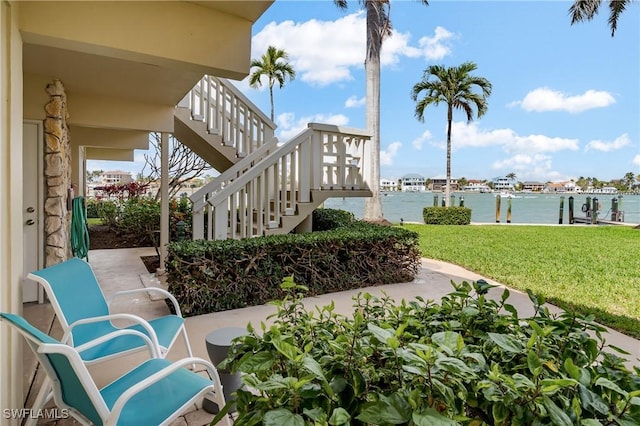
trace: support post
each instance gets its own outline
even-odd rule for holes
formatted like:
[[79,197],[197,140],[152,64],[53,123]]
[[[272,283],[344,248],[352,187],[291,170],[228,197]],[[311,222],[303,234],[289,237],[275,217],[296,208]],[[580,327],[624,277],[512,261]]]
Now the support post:
[[574,224],[575,221],[574,216],[574,197],[572,196],[570,196],[568,200],[569,200],[569,213],[568,211],[569,219],[569,224]]
[[500,212],[501,196],[498,194],[496,197],[496,223],[500,223]]
[[163,131],[161,134],[161,206],[160,229],[160,264],[157,273],[162,274],[166,272],[165,265],[167,254],[167,245],[169,241],[169,192],[168,188],[169,176],[168,164],[169,140],[169,134]]
[[433,204],[434,207],[437,207],[438,205],[438,195],[436,195],[438,194],[434,195]]
[[599,206],[598,198],[594,197],[593,200],[593,206],[591,218],[592,222],[592,224],[597,224],[597,218],[598,214]]
[[459,207],[464,207],[464,196],[461,195],[459,199]]
[[565,197],[561,195],[560,200],[559,215],[559,219],[558,224],[562,224],[563,223],[563,219],[564,201]]
[[507,210],[506,221],[507,223],[511,223],[511,215],[512,211],[511,209],[512,205],[512,201],[511,198],[508,198],[507,203]]

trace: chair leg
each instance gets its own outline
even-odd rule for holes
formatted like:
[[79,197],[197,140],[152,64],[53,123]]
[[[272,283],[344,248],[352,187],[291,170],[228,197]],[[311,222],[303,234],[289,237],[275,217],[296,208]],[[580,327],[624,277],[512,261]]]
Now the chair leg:
[[187,352],[187,356],[189,357],[193,357],[193,355],[191,347],[188,336],[186,330],[186,328],[183,324],[182,328],[182,332],[185,345]]
[[[52,383],[50,379],[47,374],[44,379],[31,409],[33,413],[44,409],[48,401],[52,398],[53,393],[52,387]],[[37,423],[37,416],[29,416],[24,425],[25,426],[35,426]]]

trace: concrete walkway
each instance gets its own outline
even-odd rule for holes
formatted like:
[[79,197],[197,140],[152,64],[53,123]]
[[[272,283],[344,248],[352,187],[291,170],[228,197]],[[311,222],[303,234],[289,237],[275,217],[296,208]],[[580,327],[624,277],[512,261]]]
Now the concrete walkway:
[[[348,314],[352,312],[353,296],[365,291],[381,297],[383,292],[396,301],[410,300],[418,296],[437,301],[453,290],[450,282],[474,281],[484,277],[458,266],[434,260],[422,259],[422,267],[414,282],[386,285],[330,294],[304,299],[307,307],[326,305],[334,301],[338,313]],[[139,256],[156,255],[153,248],[96,250],[89,252],[89,260],[107,297],[116,291],[149,285],[149,275]],[[186,325],[194,355],[208,359],[204,336],[212,331],[225,327],[245,327],[250,322],[259,329],[260,321],[266,321],[268,316],[275,312],[275,306],[262,305],[186,318]],[[99,386],[106,385],[117,375],[122,373],[144,358],[142,353],[99,364],[89,368]],[[112,307],[115,312],[132,312],[146,318],[167,314],[169,310],[163,300],[154,301],[145,295],[135,299],[120,302]],[[25,305],[24,315],[35,325],[44,331],[58,337],[61,335],[49,304],[39,305]],[[621,348],[631,353],[627,364],[640,366],[640,341],[612,330],[606,335],[607,343]],[[171,426],[195,426],[208,425],[213,416],[195,405]],[[530,316],[533,312],[531,302],[525,293],[512,290],[509,302],[516,307],[522,316]],[[25,383],[30,384],[36,366],[33,357],[25,357]],[[171,360],[186,357],[186,351],[181,341],[177,341],[168,356]],[[59,426],[78,424],[70,419],[38,423]],[[38,388],[41,378],[37,377],[27,404],[28,408]],[[503,288],[495,288],[490,291],[490,296],[499,298]],[[550,311],[561,312],[558,308],[550,305]],[[25,347],[25,355],[31,355],[29,350]],[[504,287],[495,281],[486,281]]]

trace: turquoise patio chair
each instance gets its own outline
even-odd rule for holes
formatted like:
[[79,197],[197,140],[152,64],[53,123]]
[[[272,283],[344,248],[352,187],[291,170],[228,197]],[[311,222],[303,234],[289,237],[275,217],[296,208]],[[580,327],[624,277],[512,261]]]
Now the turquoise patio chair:
[[[144,288],[121,291],[106,299],[89,263],[79,258],[73,258],[61,263],[30,273],[27,277],[42,284],[51,303],[63,331],[62,342],[77,348],[81,359],[88,364],[128,354],[146,348],[145,342],[134,334],[124,334],[115,339],[111,339],[86,347],[82,345],[96,339],[122,329],[134,330],[145,334],[157,349],[161,358],[165,357],[179,335],[183,336],[188,356],[193,356],[179,306],[175,297],[165,290],[158,288]],[[176,314],[152,319],[148,321],[136,315],[128,313],[110,313],[109,306],[115,298],[150,292],[160,293],[172,303]],[[42,408],[50,398],[50,383],[45,380],[34,403],[34,409]],[[119,327],[113,324],[112,320],[126,321],[127,327]]]
[[[0,312],[0,319],[12,326],[24,336],[29,346],[45,370],[53,385],[53,397],[58,408],[69,410],[69,414],[84,425],[166,425],[176,418],[187,408],[206,395],[211,396],[220,407],[225,406],[224,397],[217,371],[211,363],[203,359],[191,357],[173,363],[157,356],[156,347],[146,335],[136,330],[129,329],[117,330],[94,340],[75,347],[60,342],[34,327],[22,317],[18,315]],[[127,337],[140,340],[153,356],[102,388],[97,387],[80,355],[80,351],[87,350]],[[212,380],[189,370],[185,366],[194,364],[203,365]]]

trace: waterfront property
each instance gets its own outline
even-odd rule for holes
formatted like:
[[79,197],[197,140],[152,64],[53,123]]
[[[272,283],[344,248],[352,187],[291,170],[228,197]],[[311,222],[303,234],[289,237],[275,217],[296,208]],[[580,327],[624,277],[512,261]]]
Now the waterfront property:
[[401,191],[408,192],[422,192],[426,191],[427,187],[426,183],[427,179],[419,174],[412,173],[403,176],[399,179]]
[[[87,193],[86,160],[133,160],[134,149],[148,149],[150,133],[159,134],[163,164],[167,164],[170,133],[222,174],[193,194],[193,238],[225,239],[284,233],[310,228],[309,214],[329,197],[370,197],[368,170],[369,138],[367,131],[311,122],[305,131],[288,141],[278,141],[274,135],[275,124],[226,79],[241,80],[249,74],[252,24],[271,6],[273,0],[242,2],[199,1],[133,2],[28,2],[5,0],[0,3],[0,74],[7,77],[0,80],[0,155],[4,189],[0,191],[2,237],[0,241],[0,311],[21,314],[24,302],[43,302],[43,293],[36,283],[25,278],[27,273],[64,261],[71,256],[71,220],[74,197]],[[23,407],[24,393],[22,372],[23,344],[15,335],[0,327],[0,407]],[[168,240],[168,172],[165,166],[162,180],[161,269]]]
[[[436,192],[441,192],[445,191],[446,181],[446,177],[440,176],[432,177],[429,187],[430,190]],[[458,191],[458,179],[452,178],[450,180],[450,187],[451,191]]]

